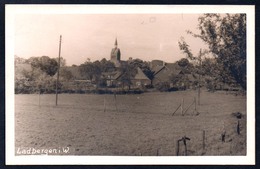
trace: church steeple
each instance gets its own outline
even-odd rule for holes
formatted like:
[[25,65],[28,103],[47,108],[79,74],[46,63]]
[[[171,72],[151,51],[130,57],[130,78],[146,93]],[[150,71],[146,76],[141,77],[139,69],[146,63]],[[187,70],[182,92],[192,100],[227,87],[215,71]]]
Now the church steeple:
[[118,46],[117,37],[115,40],[115,44],[114,44],[116,48]]
[[121,54],[120,50],[117,46],[118,44],[117,39],[116,37],[114,45],[116,46],[112,49],[111,53],[111,57],[110,61],[114,63],[116,67],[119,67],[120,65]]

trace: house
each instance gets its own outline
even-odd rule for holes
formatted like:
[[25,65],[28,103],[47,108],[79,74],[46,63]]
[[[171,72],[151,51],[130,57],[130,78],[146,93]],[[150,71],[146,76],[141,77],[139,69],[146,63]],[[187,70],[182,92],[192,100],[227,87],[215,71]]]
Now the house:
[[102,78],[105,79],[107,86],[107,87],[111,87],[115,86],[113,87],[120,85],[120,81],[119,80],[122,75],[123,74],[119,71],[115,71],[111,72],[106,72],[102,73]]
[[152,69],[154,73],[154,77],[152,83],[154,85],[158,84],[159,83],[170,82],[171,75],[172,76],[176,76],[183,72],[182,71],[180,67],[177,63],[165,63],[162,65],[157,65],[153,67],[152,68]]
[[151,83],[151,81],[139,67],[137,69],[137,73],[132,81],[132,82],[136,87],[140,87],[150,85]]
[[181,89],[193,88],[196,87],[198,80],[198,75],[194,74],[192,74],[189,70],[184,67],[179,66],[178,63],[166,63],[160,64],[163,62],[156,61],[154,62],[158,64],[157,65],[153,64],[152,70],[154,71],[154,77],[152,83],[152,84],[156,86],[157,84],[168,83],[171,88],[173,87]]

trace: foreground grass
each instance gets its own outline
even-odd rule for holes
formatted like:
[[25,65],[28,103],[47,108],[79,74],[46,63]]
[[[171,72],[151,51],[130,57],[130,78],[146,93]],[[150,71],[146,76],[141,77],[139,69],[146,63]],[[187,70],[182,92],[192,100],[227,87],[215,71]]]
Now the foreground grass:
[[[168,156],[172,156],[176,155],[176,141],[184,136],[188,136],[191,140],[187,142],[188,155],[246,155],[246,100],[245,96],[240,96],[228,95],[224,93],[209,93],[204,91],[201,96],[201,105],[197,107],[199,114],[194,113],[194,107],[192,107],[182,116],[179,109],[172,117],[172,114],[184,99],[184,108],[185,110],[197,95],[196,91],[182,91],[184,92],[161,93],[147,93],[139,95],[117,95],[116,98],[112,95],[91,95],[63,94],[59,95],[59,105],[55,107],[55,95],[41,95],[39,100],[39,95],[16,95],[15,102],[15,145],[16,149],[20,147],[48,148],[63,147],[70,147],[69,154],[78,155],[144,155],[154,156],[159,155]],[[243,115],[240,124],[241,133],[238,136],[236,129],[238,119],[231,112],[241,112]],[[226,133],[225,143],[221,141],[221,134],[225,129]],[[184,146],[180,142],[180,155],[184,154]],[[203,131],[205,131],[205,150],[203,147]]]

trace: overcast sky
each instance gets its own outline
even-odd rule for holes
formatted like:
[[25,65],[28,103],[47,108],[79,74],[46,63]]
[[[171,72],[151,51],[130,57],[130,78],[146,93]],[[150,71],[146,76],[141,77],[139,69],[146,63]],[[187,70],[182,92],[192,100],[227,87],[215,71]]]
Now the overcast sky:
[[74,64],[78,65],[84,62],[89,58],[93,61],[102,59],[103,58],[110,59],[110,54],[111,50],[114,46],[115,38],[117,37],[119,47],[121,51],[121,59],[126,60],[130,57],[135,58],[139,58],[146,61],[157,59],[163,60],[167,62],[174,62],[185,56],[179,49],[178,42],[182,35],[188,43],[195,54],[199,53],[199,49],[204,47],[204,43],[200,40],[193,37],[187,34],[185,30],[197,31],[197,27],[199,14],[20,14],[15,17],[15,55],[25,58],[33,56],[41,56],[58,57],[59,36],[62,35],[62,43],[61,56],[66,59],[68,65]]

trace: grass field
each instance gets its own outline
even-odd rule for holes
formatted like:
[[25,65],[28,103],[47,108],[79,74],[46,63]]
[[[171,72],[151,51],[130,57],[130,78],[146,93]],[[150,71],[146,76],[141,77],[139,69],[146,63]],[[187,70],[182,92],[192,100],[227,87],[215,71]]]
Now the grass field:
[[[16,155],[20,155],[16,151],[23,148],[48,149],[54,148],[69,147],[68,155],[125,155],[134,156],[138,155],[147,156],[176,156],[176,141],[185,135],[191,139],[187,143],[188,155],[246,155],[246,96],[235,96],[221,92],[211,93],[203,91],[201,95],[201,105],[197,107],[199,114],[194,115],[192,106],[182,117],[180,109],[172,117],[172,114],[184,99],[184,111],[197,95],[196,91],[180,91],[176,92],[158,93],[154,92],[137,95],[117,95],[115,100],[114,95],[66,94],[59,94],[59,105],[55,107],[55,95],[16,95],[15,98],[15,139]],[[234,112],[241,112],[243,115],[240,121],[241,135],[237,134],[236,128],[238,119],[230,114]],[[203,129],[205,132],[205,149],[202,148],[202,138]],[[221,134],[224,129],[226,133],[225,143],[221,141]],[[184,154],[184,148],[182,143],[180,143],[180,155]]]

